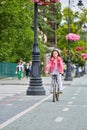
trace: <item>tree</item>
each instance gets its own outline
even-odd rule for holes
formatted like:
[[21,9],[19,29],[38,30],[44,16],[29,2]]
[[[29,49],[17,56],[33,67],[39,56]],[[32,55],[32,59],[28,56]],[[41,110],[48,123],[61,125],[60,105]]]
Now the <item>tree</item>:
[[9,0],[7,1],[1,1],[0,6],[1,7],[0,14],[0,46],[0,61],[4,61],[15,62],[21,58],[25,58],[27,61],[30,57],[32,44],[33,42],[33,32],[31,26],[32,28],[32,22],[33,10],[31,10],[28,8],[32,6],[32,3],[27,0],[26,1],[26,3],[24,0],[20,2],[21,1],[13,0]]
[[[13,0],[3,1],[1,0],[0,7],[0,62],[17,62],[20,58],[26,61],[27,61],[31,60],[32,52],[32,47],[34,40],[33,30],[34,16],[34,3],[28,0],[24,1],[26,0],[19,1],[17,0]],[[49,32],[46,30],[48,26],[47,24],[45,27],[44,23],[43,18],[47,17],[47,13],[43,13],[46,14],[43,16],[40,11],[40,14],[38,11],[38,24],[39,30],[44,32],[48,34]],[[38,41],[41,52],[43,52],[43,54],[41,54],[41,61],[43,58],[44,53],[48,50],[44,47],[43,42],[38,39]],[[45,11],[46,7],[42,7],[41,5],[41,10]],[[39,5],[38,7],[40,7]]]
[[[61,16],[62,18],[61,11],[61,3],[55,3],[57,4],[52,4],[45,6],[38,6],[39,9],[38,14],[39,18],[38,16],[38,24],[39,30],[40,28],[39,34],[42,35],[42,31],[47,37],[47,39],[52,39],[54,38],[55,29],[54,26],[55,23],[57,28],[58,27],[61,21]],[[52,47],[52,45],[51,41],[47,40],[47,43],[45,44],[49,45],[49,43]]]

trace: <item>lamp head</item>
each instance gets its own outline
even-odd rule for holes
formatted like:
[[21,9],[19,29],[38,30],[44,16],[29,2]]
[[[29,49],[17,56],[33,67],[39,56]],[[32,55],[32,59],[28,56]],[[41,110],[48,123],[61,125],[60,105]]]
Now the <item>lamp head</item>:
[[82,0],[79,0],[78,4],[76,4],[80,7],[84,6],[83,5]]
[[86,23],[82,25],[82,30],[87,31],[87,23]]

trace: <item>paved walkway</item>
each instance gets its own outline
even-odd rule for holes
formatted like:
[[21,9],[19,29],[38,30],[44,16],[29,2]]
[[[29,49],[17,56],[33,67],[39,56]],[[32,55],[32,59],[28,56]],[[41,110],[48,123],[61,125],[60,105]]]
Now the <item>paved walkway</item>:
[[[19,80],[16,78],[10,78],[0,79],[0,85],[14,85],[12,84],[17,85],[28,85],[30,80],[30,78],[28,79],[26,77],[22,78],[21,80]],[[42,79],[43,85],[47,85],[50,84],[50,76],[46,76],[48,77],[42,77]],[[64,85],[68,83],[68,84],[72,81],[64,81],[64,77],[62,77],[63,81],[63,83]]]
[[[83,130],[87,130],[87,122],[86,124],[87,116],[87,111],[86,113],[87,107],[87,75],[84,76],[79,78],[74,78],[74,80],[72,81],[63,81],[64,87],[65,88],[63,93],[60,97],[60,101],[58,102],[53,103],[52,100],[52,95],[49,94],[49,90],[50,82],[49,77],[43,78],[43,84],[47,92],[45,96],[27,96],[24,94],[24,90],[22,91],[21,91],[21,87],[23,87],[27,88],[27,86],[29,83],[30,82],[26,80],[28,79],[24,79],[20,81],[14,80],[9,80],[11,79],[1,81],[0,84],[1,87],[6,87],[9,88],[11,85],[11,87],[15,86],[17,90],[17,86],[21,92],[20,94],[15,93],[15,95],[10,97],[7,96],[0,101],[0,125],[1,123],[0,128],[2,130],[59,130],[78,130],[76,129]],[[27,81],[25,85],[24,82],[24,81]],[[5,92],[5,88],[4,88],[4,92]]]

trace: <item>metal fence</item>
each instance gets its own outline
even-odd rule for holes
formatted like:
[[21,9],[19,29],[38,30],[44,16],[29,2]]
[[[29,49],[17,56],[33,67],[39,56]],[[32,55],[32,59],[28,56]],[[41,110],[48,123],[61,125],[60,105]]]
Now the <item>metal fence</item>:
[[16,75],[15,73],[17,64],[16,63],[6,62],[0,62],[0,78],[13,77],[17,76]]

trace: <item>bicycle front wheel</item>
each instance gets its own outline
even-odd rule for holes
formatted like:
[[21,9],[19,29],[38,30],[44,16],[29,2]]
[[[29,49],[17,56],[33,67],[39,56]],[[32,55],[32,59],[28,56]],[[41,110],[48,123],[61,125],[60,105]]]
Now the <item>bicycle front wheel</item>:
[[56,98],[56,86],[54,84],[53,89],[53,102],[55,102]]
[[59,96],[59,92],[57,92],[56,95],[56,101],[58,101]]

